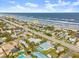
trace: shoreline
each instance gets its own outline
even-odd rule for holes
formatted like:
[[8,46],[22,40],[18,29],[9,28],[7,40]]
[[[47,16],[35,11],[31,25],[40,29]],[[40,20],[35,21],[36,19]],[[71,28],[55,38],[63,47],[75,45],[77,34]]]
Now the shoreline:
[[[27,18],[23,19],[22,16],[20,19],[20,16],[15,16],[17,15],[13,16],[11,14],[11,17],[15,18],[15,19],[27,22],[30,21],[34,21],[35,19],[41,24],[47,25],[45,24],[49,25],[53,25],[58,29],[65,29],[78,30],[79,28],[79,23],[72,22],[62,21],[49,20],[39,19],[35,18],[25,19]],[[3,15],[2,17],[6,17],[7,15]],[[0,16],[1,17],[1,14]],[[8,16],[9,16],[10,15],[8,15]]]
[[[65,23],[74,24],[78,24],[79,26],[79,23],[77,22],[72,21],[60,20],[52,20],[55,19],[61,19],[59,18],[55,18],[49,19],[51,18],[47,18],[43,19],[45,18],[41,18],[37,17],[39,18],[36,17],[36,18],[32,16],[29,17],[29,16],[15,15],[9,14],[0,14],[0,16],[9,16],[14,17],[18,19],[22,19],[23,21],[27,21],[27,19],[31,20],[36,19],[44,21],[46,21],[51,22],[49,21],[54,22],[59,22],[57,23],[61,22],[59,23]],[[64,19],[71,20],[69,18],[61,18]]]

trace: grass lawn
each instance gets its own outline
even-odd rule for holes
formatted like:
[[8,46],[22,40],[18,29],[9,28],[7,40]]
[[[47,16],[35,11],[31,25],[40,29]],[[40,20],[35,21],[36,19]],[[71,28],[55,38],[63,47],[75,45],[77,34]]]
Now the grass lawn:
[[79,58],[79,53],[75,53],[71,56],[74,58]]
[[57,54],[56,49],[52,49],[51,47],[51,49],[44,51],[42,51],[40,52],[46,55],[49,54],[53,57],[57,57],[58,56],[58,52]]

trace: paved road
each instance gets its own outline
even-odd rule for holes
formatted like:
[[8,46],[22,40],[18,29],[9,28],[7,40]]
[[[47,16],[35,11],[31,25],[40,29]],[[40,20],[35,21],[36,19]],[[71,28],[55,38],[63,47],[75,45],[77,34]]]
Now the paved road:
[[27,31],[31,31],[29,32],[36,34],[34,35],[38,35],[47,39],[51,41],[59,43],[64,46],[68,48],[73,51],[78,52],[79,52],[79,48],[77,46],[70,44],[67,43],[63,41],[55,39],[54,37],[50,37],[40,32],[36,32],[28,28],[21,25],[19,25],[13,22],[9,21],[5,19],[3,19],[4,21],[16,26],[22,28]]

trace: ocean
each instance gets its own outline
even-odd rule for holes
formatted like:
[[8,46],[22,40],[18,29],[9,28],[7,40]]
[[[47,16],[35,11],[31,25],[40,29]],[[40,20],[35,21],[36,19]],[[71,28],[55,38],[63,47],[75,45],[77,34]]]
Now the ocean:
[[[24,20],[25,21],[30,20],[28,21],[35,20],[39,20],[39,23],[44,24],[53,24],[56,28],[59,27],[59,28],[63,28],[68,29],[66,28],[70,29],[68,28],[73,29],[77,29],[78,31],[79,27],[79,13],[1,13],[0,15],[7,16],[14,16],[18,19],[16,20]],[[57,26],[57,27],[56,27],[56,26]]]
[[34,18],[37,19],[41,19],[43,21],[57,21],[70,22],[79,23],[79,13],[1,13],[0,16],[1,14],[4,15],[11,15],[9,16],[13,15],[11,16],[16,16],[20,18],[24,18],[22,19],[27,20],[27,18],[31,18],[29,20]]

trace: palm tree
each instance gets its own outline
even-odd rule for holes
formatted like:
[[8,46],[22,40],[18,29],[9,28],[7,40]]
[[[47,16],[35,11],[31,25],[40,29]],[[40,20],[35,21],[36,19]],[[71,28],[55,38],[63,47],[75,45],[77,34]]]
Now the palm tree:
[[30,42],[32,43],[29,43],[30,49],[33,51],[35,51],[36,44],[34,42]]
[[9,58],[13,58],[14,56],[13,57],[13,52],[9,52],[8,57]]

